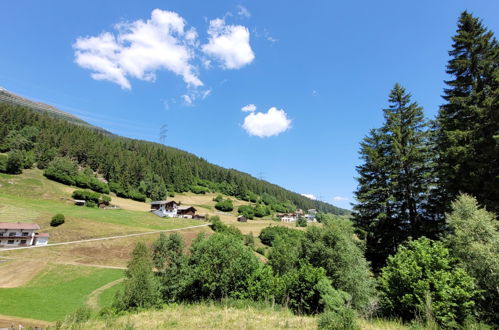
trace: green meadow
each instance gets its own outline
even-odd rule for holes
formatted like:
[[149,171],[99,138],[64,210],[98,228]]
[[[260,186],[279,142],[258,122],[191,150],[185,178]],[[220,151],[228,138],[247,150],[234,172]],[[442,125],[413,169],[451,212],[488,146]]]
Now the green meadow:
[[[25,285],[15,288],[0,288],[0,314],[33,319],[52,321],[62,320],[67,315],[73,312],[79,307],[84,305],[87,297],[90,293],[108,283],[123,277],[123,270],[97,268],[93,267],[53,264],[49,264],[34,278]],[[110,304],[112,297],[107,297],[98,301],[104,306]]]

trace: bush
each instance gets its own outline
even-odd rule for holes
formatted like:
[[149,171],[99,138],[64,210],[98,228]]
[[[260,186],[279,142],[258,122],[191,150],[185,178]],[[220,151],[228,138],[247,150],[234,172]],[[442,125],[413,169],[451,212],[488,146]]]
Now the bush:
[[318,329],[331,330],[347,330],[360,329],[356,324],[355,311],[349,308],[345,307],[338,310],[332,310],[326,311],[319,316],[318,323]]
[[321,267],[325,269],[327,274],[332,281],[335,288],[343,291],[349,294],[352,298],[351,303],[356,310],[364,312],[373,300],[375,295],[374,281],[370,272],[369,265],[364,256],[363,251],[357,242],[359,241],[355,236],[353,227],[350,221],[346,220],[339,220],[334,222],[326,223],[322,227],[312,226],[308,227],[304,237],[301,242],[301,249],[300,258],[306,260],[315,267]]
[[8,156],[6,155],[0,154],[0,172],[6,172],[7,166]]
[[75,185],[76,181],[75,179],[78,173],[77,165],[72,161],[66,158],[61,157],[57,157],[52,160],[48,165],[44,172],[44,176],[45,176],[49,179],[69,185]]
[[133,310],[143,308],[151,308],[159,305],[160,301],[160,288],[159,283],[152,269],[153,265],[149,250],[144,243],[140,242],[136,244],[132,255],[132,259],[129,263],[126,271],[122,289],[117,292],[113,305],[117,310]]
[[110,204],[111,198],[110,196],[97,193],[93,191],[89,190],[76,190],[72,193],[72,197],[75,199],[85,200],[88,207],[95,207],[101,204],[108,205]]
[[259,235],[259,237],[263,244],[270,246],[272,246],[275,239],[279,236],[289,241],[296,241],[302,238],[304,233],[301,231],[281,226],[270,226],[263,229]]
[[18,150],[14,150],[10,152],[9,151],[6,166],[6,173],[13,174],[21,174],[24,162],[24,156],[22,152]]
[[258,269],[260,265],[258,260],[251,249],[243,245],[242,241],[231,235],[221,234],[216,233],[208,238],[197,239],[192,245],[189,263],[191,267],[192,284],[190,289],[192,293],[191,299],[196,297],[199,299],[206,298],[218,300],[222,298],[234,296],[239,292],[244,291],[247,282],[254,272]]
[[449,255],[449,250],[440,242],[435,242],[423,237],[417,240],[409,242],[408,247],[400,246],[396,254],[388,258],[387,266],[383,267],[380,282],[380,286],[382,293],[382,303],[386,311],[392,315],[407,320],[413,319],[420,310],[424,308],[431,310],[437,322],[446,327],[456,327],[464,322],[467,317],[472,315],[475,304],[473,300],[477,293],[473,278],[467,274],[465,270],[457,266],[457,261]]
[[479,207],[476,199],[468,195],[461,195],[452,205],[452,212],[446,216],[446,221],[451,232],[445,239],[445,243],[449,248],[451,254],[459,259],[460,265],[472,276],[476,279],[477,286],[480,290],[480,296],[477,301],[481,318],[486,320],[494,324],[499,324],[499,292],[496,287],[499,282],[499,224],[494,214]]
[[196,194],[203,194],[203,195],[210,191],[210,189],[209,188],[197,185],[194,185],[190,187],[191,192],[195,193]]
[[56,227],[63,224],[65,221],[65,217],[64,215],[59,213],[53,216],[51,221],[50,226],[55,227]]
[[271,214],[270,209],[269,207],[261,205],[256,205],[254,208],[254,212],[255,216],[260,218]]
[[300,216],[297,221],[296,224],[297,227],[307,227],[307,220],[303,217]]
[[323,312],[326,306],[326,301],[323,296],[333,290],[330,280],[327,277],[324,269],[314,267],[306,263],[302,263],[299,268],[294,269],[283,276],[283,280],[285,284],[285,292],[284,301],[287,301],[289,308],[298,314],[317,314]]
[[248,219],[253,219],[255,215],[254,213],[254,209],[252,206],[248,205],[242,205],[238,207],[238,213]]
[[215,204],[215,208],[218,210],[225,212],[229,212],[233,210],[233,204],[231,200],[229,199],[227,199],[220,202],[218,202]]
[[243,239],[243,235],[239,229],[233,226],[228,226],[222,222],[218,216],[214,216],[210,218],[211,223],[211,227],[214,231],[218,233],[222,233],[234,236],[241,240]]
[[214,199],[213,197],[213,201],[218,202],[222,202],[224,200],[222,195],[220,194],[218,194]]

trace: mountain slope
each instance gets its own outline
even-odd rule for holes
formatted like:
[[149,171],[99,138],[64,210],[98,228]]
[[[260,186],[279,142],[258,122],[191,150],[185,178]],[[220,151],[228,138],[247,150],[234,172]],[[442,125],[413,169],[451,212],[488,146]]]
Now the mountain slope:
[[232,169],[225,169],[187,152],[152,142],[131,139],[108,134],[78,122],[60,110],[48,112],[24,106],[13,106],[12,103],[0,103],[0,143],[6,151],[10,147],[4,145],[10,136],[15,136],[25,128],[31,128],[38,132],[31,147],[33,155],[40,168],[41,159],[46,163],[55,156],[61,156],[74,160],[81,167],[88,168],[98,173],[109,183],[109,187],[119,195],[131,197],[141,194],[151,198],[156,195],[157,189],[179,192],[202,190],[217,192],[247,200],[260,200],[267,205],[276,205],[274,212],[291,212],[297,207],[303,209],[317,209],[321,211],[342,215],[350,212],[321,201],[315,201],[278,186]]
[[88,123],[73,115],[63,111],[53,106],[43,103],[30,100],[15,94],[1,87],[0,88],[0,103],[4,103],[26,107],[38,113],[47,114],[52,117],[62,119],[75,124],[84,126],[96,129],[106,133],[104,129],[94,126]]

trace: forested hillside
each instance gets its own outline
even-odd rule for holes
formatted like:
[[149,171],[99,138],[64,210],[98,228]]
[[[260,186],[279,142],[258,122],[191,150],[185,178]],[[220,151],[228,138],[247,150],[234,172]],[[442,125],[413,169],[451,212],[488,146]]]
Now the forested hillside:
[[[147,197],[153,199],[161,199],[172,193],[190,191],[201,193],[211,191],[273,206],[273,210],[279,212],[293,211],[297,208],[308,209],[316,208],[322,212],[348,215],[348,211],[323,202],[311,200],[303,196],[236,170],[223,168],[209,163],[205,160],[187,152],[155,143],[130,139],[106,134],[100,131],[41,113],[33,112],[28,108],[0,102],[0,150],[9,153],[9,157],[3,157],[7,172],[16,172],[16,160],[18,167],[29,167],[35,164],[40,168],[46,169],[46,176],[65,183],[74,184],[82,180],[95,182],[95,190],[106,192],[110,190],[115,192],[120,196],[143,200]],[[99,184],[94,177],[95,172],[104,181]],[[8,168],[8,158],[13,168]],[[85,174],[87,179],[81,178]]]

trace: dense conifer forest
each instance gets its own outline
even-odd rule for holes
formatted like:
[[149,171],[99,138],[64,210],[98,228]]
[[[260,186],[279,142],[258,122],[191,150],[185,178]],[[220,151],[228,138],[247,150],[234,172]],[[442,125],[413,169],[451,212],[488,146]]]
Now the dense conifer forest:
[[[47,114],[34,112],[29,108],[0,102],[0,151],[7,152],[9,157],[2,157],[0,161],[5,171],[15,173],[34,164],[45,171],[46,177],[62,182],[106,193],[110,190],[121,196],[143,201],[147,198],[155,200],[162,199],[176,192],[192,191],[196,193],[218,192],[245,200],[261,203],[272,206],[275,212],[293,212],[296,208],[309,209],[317,209],[324,213],[348,214],[348,211],[320,201],[315,201],[270,183],[233,169],[226,169],[209,163],[205,160],[187,152],[155,143],[130,139],[113,135],[86,126],[74,124]],[[104,179],[107,184],[96,179],[95,174]]]

